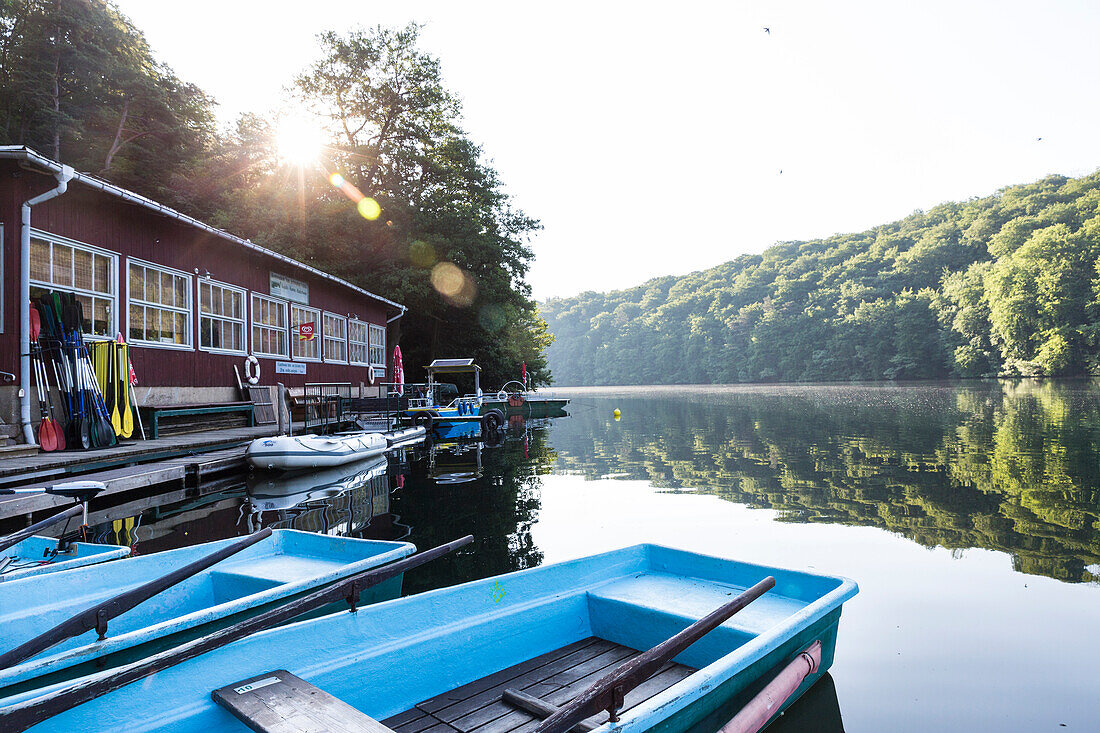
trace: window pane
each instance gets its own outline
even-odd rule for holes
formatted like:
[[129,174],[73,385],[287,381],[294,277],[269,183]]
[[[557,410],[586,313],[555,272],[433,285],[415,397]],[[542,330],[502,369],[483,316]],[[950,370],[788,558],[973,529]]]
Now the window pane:
[[175,296],[174,301],[175,306],[179,308],[188,308],[187,290],[186,285],[187,282],[185,278],[173,276]]
[[30,253],[30,278],[44,282],[50,282],[50,244],[41,240],[31,240]]
[[93,298],[93,308],[94,316],[93,333],[98,335],[111,336],[110,309],[110,301],[100,298]]
[[131,264],[129,268],[129,296],[131,299],[146,300],[144,289],[144,279],[142,273],[142,268]]
[[129,321],[130,325],[129,336],[130,339],[145,340],[143,307],[138,305],[130,305],[129,310]]
[[111,293],[111,262],[110,258],[100,255],[95,255],[94,284],[94,290],[103,294],[107,294]]
[[74,250],[74,262],[75,268],[74,287],[92,291],[94,287],[92,272],[92,263],[93,257],[91,253],[83,250]]
[[52,282],[58,285],[71,287],[73,284],[72,280],[73,252],[72,248],[62,245],[55,244],[53,247]]

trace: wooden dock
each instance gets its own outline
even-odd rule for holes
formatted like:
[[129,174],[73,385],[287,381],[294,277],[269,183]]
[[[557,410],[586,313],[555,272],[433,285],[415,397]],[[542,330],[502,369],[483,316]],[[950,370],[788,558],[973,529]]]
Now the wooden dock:
[[[597,637],[591,637],[524,662],[419,703],[409,710],[381,722],[398,733],[527,733],[537,727],[539,719],[502,701],[501,697],[505,689],[516,689],[556,706],[562,706],[597,680],[641,652]],[[626,695],[624,710],[634,707],[690,675],[694,670],[684,665],[669,663],[641,685]],[[587,719],[592,724],[602,724],[608,717],[606,711]]]
[[[109,496],[154,487],[163,490],[188,487],[193,488],[215,476],[233,471],[244,471],[247,466],[244,453],[247,443],[255,438],[276,434],[276,427],[268,425],[174,436],[151,440],[129,442],[113,448],[96,451],[75,451],[6,458],[0,461],[0,488],[33,488],[76,478],[103,482],[107,488],[96,497],[96,503]],[[0,521],[16,516],[25,515],[71,504],[73,500],[46,494],[24,494],[11,496],[0,495]]]

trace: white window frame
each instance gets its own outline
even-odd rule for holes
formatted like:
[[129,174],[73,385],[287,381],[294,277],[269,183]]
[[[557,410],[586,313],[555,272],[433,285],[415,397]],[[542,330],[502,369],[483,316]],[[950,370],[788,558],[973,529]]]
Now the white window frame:
[[[39,239],[47,242],[85,251],[95,255],[106,257],[110,262],[109,285],[111,293],[108,295],[71,286],[58,285],[29,278],[29,285],[59,292],[66,292],[110,301],[110,321],[109,333],[105,335],[83,334],[87,339],[113,339],[112,334],[120,333],[118,270],[118,253],[71,239],[32,228],[30,232],[31,239]],[[75,283],[75,272],[73,280]]]
[[[348,336],[348,317],[325,311],[322,314],[322,354],[323,360],[327,363],[331,363],[348,364],[350,359]],[[327,319],[331,318],[343,322],[343,338],[330,337],[327,326]],[[343,341],[344,358],[340,359],[330,358],[328,351],[328,340],[337,341]]]
[[[195,333],[194,278],[192,274],[173,268],[132,257],[127,257],[125,274],[127,294],[127,326],[125,331],[128,343],[144,348],[156,348],[183,351],[195,351]],[[132,338],[130,330],[130,307],[137,305],[186,314],[185,321],[187,325],[186,332],[188,340],[187,344],[171,344]],[[186,282],[185,292],[187,299],[187,308],[183,309],[134,298],[130,291],[130,269],[133,265],[183,278]]]
[[[348,357],[350,365],[365,366],[370,366],[369,361],[369,329],[370,323],[354,318],[350,318],[348,324]],[[356,360],[352,358],[352,344],[361,345],[363,350],[363,360]],[[352,338],[352,329],[353,325],[362,327],[363,341],[354,341]]]
[[[289,351],[291,360],[306,362],[321,362],[321,357],[323,342],[323,334],[317,331],[323,331],[322,313],[321,309],[290,301],[288,315],[288,326],[290,337]],[[317,344],[317,357],[295,355],[294,345],[302,342],[300,335],[295,328],[293,315],[295,308],[314,313],[316,317],[312,319],[315,324],[314,339]]]
[[[249,300],[249,330],[254,356],[278,359],[290,359],[290,330],[289,326],[290,318],[288,301],[253,291]],[[271,331],[280,331],[278,327],[256,322],[256,303],[257,299],[269,302],[282,307],[284,314],[284,319],[285,326],[281,329],[285,335],[286,353],[271,353],[260,351],[260,346],[252,332],[256,328],[267,329]]]
[[[251,327],[248,308],[249,302],[248,291],[244,288],[208,278],[197,278],[196,309],[197,339],[196,344],[199,350],[207,353],[235,355],[244,355],[248,353],[248,346]],[[241,349],[230,349],[219,347],[204,347],[201,342],[202,336],[202,328],[201,324],[204,317],[212,320],[239,323],[242,328],[243,343]],[[231,291],[238,293],[241,297],[241,319],[220,315],[208,314],[204,315],[202,311],[203,303],[201,292],[204,285]]]
[[[386,367],[386,330],[385,326],[369,323],[368,326],[368,359],[372,367],[375,366]],[[380,362],[374,361],[372,352],[375,347],[375,334],[381,334],[381,351],[382,359]]]

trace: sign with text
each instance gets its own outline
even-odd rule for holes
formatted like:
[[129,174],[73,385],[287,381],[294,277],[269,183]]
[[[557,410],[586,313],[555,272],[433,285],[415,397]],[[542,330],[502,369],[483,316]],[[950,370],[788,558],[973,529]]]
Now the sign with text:
[[271,271],[269,281],[270,295],[303,304],[309,304],[309,288],[307,283],[272,272]]
[[301,340],[312,340],[315,336],[315,322],[300,323],[298,327],[300,341]]
[[280,374],[295,374],[306,375],[306,364],[293,362],[277,361],[275,365],[275,373]]

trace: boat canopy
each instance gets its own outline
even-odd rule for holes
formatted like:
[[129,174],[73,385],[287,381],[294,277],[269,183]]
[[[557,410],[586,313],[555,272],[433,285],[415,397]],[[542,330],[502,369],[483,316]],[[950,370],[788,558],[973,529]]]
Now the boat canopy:
[[474,375],[475,394],[480,397],[481,393],[480,386],[480,367],[474,363],[474,359],[436,359],[426,368],[430,386],[435,382],[435,375],[440,374],[470,373]]

